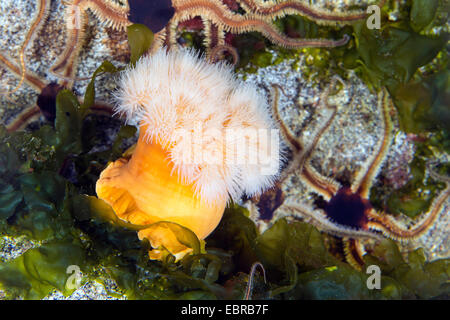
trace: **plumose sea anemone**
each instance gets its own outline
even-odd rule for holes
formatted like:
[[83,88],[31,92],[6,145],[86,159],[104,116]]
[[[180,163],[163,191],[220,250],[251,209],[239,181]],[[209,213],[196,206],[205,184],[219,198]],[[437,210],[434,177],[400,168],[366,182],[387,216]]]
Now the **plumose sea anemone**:
[[[175,223],[190,229],[201,239],[206,238],[219,224],[226,204],[231,200],[237,200],[245,194],[252,196],[260,193],[273,185],[280,168],[280,149],[278,132],[264,96],[259,94],[255,86],[242,83],[236,79],[230,66],[222,63],[213,65],[189,50],[171,51],[161,50],[150,56],[144,56],[133,66],[122,73],[118,89],[116,111],[124,115],[129,123],[138,124],[140,130],[139,139],[130,159],[122,158],[110,164],[101,174],[96,186],[97,196],[111,205],[118,217],[135,224],[144,225],[165,221]],[[170,253],[179,259],[191,250],[178,240],[171,230],[161,225],[157,228],[150,228],[139,231],[139,239],[147,238],[154,249],[149,252],[151,259],[160,259]]]

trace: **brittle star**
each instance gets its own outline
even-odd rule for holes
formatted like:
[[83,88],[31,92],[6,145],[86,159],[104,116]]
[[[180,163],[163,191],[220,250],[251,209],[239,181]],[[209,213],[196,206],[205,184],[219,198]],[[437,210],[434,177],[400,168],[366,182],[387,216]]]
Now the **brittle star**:
[[[349,187],[343,186],[333,179],[320,175],[310,164],[311,156],[320,138],[330,125],[336,115],[336,106],[328,105],[327,99],[331,86],[323,93],[320,99],[321,106],[332,111],[331,115],[322,124],[308,145],[292,134],[280,117],[278,107],[279,88],[274,86],[273,114],[279,123],[285,140],[293,153],[292,161],[282,173],[276,192],[277,203],[276,208],[270,208],[274,211],[278,208],[296,216],[299,214],[321,231],[343,238],[346,260],[358,270],[364,263],[363,256],[365,252],[364,246],[361,240],[366,239],[380,240],[384,237],[404,242],[414,239],[424,234],[434,223],[450,194],[450,178],[437,175],[430,167],[428,172],[432,178],[446,183],[446,188],[435,197],[428,211],[424,213],[410,229],[400,223],[391,215],[374,209],[369,200],[371,187],[386,157],[392,139],[393,123],[391,115],[395,110],[387,92],[383,90],[378,94],[377,107],[382,116],[381,123],[383,134],[372,154],[357,174],[353,182]],[[281,192],[280,186],[291,173],[296,173],[306,185],[326,200],[326,204],[323,209],[311,207],[291,199],[285,199]],[[264,196],[253,200],[260,201]]]

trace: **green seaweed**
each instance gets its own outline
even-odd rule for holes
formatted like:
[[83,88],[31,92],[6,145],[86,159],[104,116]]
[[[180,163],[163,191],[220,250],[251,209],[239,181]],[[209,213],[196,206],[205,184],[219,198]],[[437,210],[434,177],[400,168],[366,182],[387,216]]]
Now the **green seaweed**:
[[[299,266],[304,271],[314,269],[323,266],[328,266],[336,264],[337,260],[331,255],[325,247],[320,233],[311,225],[305,223],[295,222],[289,222],[285,219],[280,219],[268,230],[256,239],[256,248],[258,255],[262,257],[264,263],[268,268],[285,269],[286,265],[284,256],[289,255]],[[298,255],[299,251],[303,254]]]
[[[340,281],[354,289],[340,298],[379,298],[381,295],[367,295],[361,292],[367,277],[331,256],[326,249],[321,235],[313,226],[299,222],[292,222],[282,219],[264,233],[260,235],[245,209],[234,205],[226,210],[223,220],[215,232],[208,238],[206,252],[187,256],[179,264],[169,259],[162,263],[147,260],[148,245],[137,240],[136,227],[118,220],[109,207],[96,198],[77,194],[75,186],[67,187],[64,192],[50,192],[64,181],[54,175],[49,175],[44,183],[34,172],[32,177],[27,177],[27,185],[33,185],[37,195],[31,196],[23,210],[34,218],[39,217],[41,212],[60,213],[51,217],[53,222],[43,237],[38,224],[28,224],[19,219],[13,222],[9,218],[7,235],[27,234],[32,239],[46,239],[46,244],[28,251],[23,256],[0,265],[0,286],[7,291],[9,297],[42,298],[56,288],[67,295],[74,291],[64,288],[69,275],[65,271],[69,265],[79,265],[85,276],[84,281],[95,278],[95,270],[100,267],[107,271],[109,277],[115,280],[121,292],[131,299],[166,299],[198,297],[211,298],[243,298],[246,280],[239,275],[249,270],[249,266],[255,261],[261,261],[266,266],[270,282],[267,288],[257,281],[255,291],[265,287],[266,292],[256,292],[255,297],[314,298],[336,298],[335,294],[310,293],[311,288],[319,288],[325,285],[316,286],[319,277],[326,283],[338,285]],[[439,286],[446,281],[442,268],[435,265],[430,272],[438,274],[432,285]],[[427,297],[432,296],[428,292],[442,292],[428,287],[425,295],[418,288],[416,295]],[[38,277],[33,271],[36,265],[49,270],[39,272]],[[337,267],[340,273],[329,273]],[[231,290],[225,288],[232,284]]]
[[439,0],[413,0],[412,3],[410,15],[410,24],[414,31],[419,32],[432,23],[436,14],[439,4]]
[[[386,211],[393,215],[404,214],[412,218],[417,217],[428,210],[434,198],[445,188],[445,184],[440,181],[436,181],[426,175],[426,163],[430,157],[431,152],[429,147],[426,143],[420,142],[416,142],[416,148],[415,156],[409,165],[410,173],[411,177],[404,186],[398,189],[386,191],[383,186],[375,188],[373,188],[370,199],[372,204],[378,207],[386,208]],[[443,175],[448,175],[448,173],[443,173]],[[387,194],[387,197],[382,195]]]
[[[94,72],[88,85],[85,92],[83,104],[79,107],[82,109],[81,113],[82,119],[88,114],[89,110],[95,103],[95,80],[98,75],[106,72],[111,73],[115,73],[121,70],[117,68],[109,61],[104,61]],[[137,48],[130,43],[131,50],[133,58],[137,54],[142,50],[146,48]],[[128,31],[131,38],[135,37],[136,30],[132,29]]]
[[375,29],[371,30],[367,28],[365,22],[360,22],[354,25],[354,29],[357,48],[361,65],[363,77],[367,77],[367,82],[378,88],[385,85],[389,88],[394,88],[400,84],[407,83],[414,75],[418,68],[432,61],[443,47],[446,42],[445,37],[433,38],[421,35],[407,28],[401,28],[393,24],[384,24],[381,30]]
[[0,263],[0,282],[12,297],[22,297],[26,299],[38,299],[42,298],[55,288],[67,296],[75,290],[66,287],[66,279],[67,275],[66,271],[68,266],[75,265],[79,266],[83,264],[85,252],[79,243],[67,240],[61,240],[45,244],[37,248],[29,250],[19,257],[9,262],[4,263]]
[[430,262],[427,261],[422,248],[409,252],[406,260],[404,259],[394,241],[390,240],[383,240],[376,246],[371,255],[365,257],[366,264],[375,264],[380,267],[383,275],[395,279],[399,285],[399,290],[404,292],[405,296],[427,299],[438,297],[442,297],[450,294],[450,288],[448,281],[450,278],[450,259],[441,259]]
[[142,24],[133,24],[127,27],[128,42],[130,49],[131,55],[130,60],[130,64],[133,66],[142,55],[147,52],[150,47],[152,42],[153,42],[154,36],[151,30]]

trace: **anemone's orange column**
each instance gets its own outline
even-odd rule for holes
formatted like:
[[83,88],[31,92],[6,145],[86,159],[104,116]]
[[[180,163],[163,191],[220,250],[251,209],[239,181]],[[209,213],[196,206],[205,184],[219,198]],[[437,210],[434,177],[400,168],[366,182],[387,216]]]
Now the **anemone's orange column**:
[[[141,127],[140,138],[130,160],[120,159],[109,165],[101,174],[96,186],[97,196],[111,205],[118,217],[131,223],[140,225],[154,223],[160,221],[168,221],[177,223],[192,230],[199,239],[204,239],[217,227],[223,214],[227,199],[225,198],[212,204],[206,202],[195,195],[192,185],[182,183],[169,158],[168,152],[156,143],[147,143],[145,137],[145,127]],[[142,230],[139,234],[140,238],[146,237],[152,242],[152,236]]]

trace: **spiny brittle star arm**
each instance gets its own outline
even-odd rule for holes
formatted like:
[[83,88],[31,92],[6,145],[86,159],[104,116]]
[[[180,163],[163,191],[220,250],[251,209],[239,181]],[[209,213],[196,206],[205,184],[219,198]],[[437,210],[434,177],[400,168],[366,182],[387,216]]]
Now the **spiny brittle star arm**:
[[365,253],[364,247],[362,243],[361,244],[361,240],[353,238],[343,238],[344,250],[344,255],[347,262],[357,270],[361,270],[364,263],[363,257]]
[[[0,64],[2,65],[13,73],[19,76],[23,74],[23,82],[27,83],[38,91],[41,91],[46,85],[37,75],[30,71],[25,68],[22,68],[10,61],[11,59],[5,55],[0,52]],[[14,92],[8,92],[8,94],[12,94]]]
[[437,180],[440,180],[446,183],[446,187],[433,201],[428,212],[424,213],[417,223],[412,227],[408,229],[399,223],[391,216],[381,212],[379,213],[374,210],[369,211],[369,216],[370,220],[368,226],[371,229],[379,231],[383,233],[390,238],[400,240],[407,240],[417,238],[427,231],[434,223],[450,195],[450,182],[448,177],[442,177],[430,170],[430,176]]
[[319,209],[314,209],[295,200],[290,199],[285,201],[282,208],[287,211],[292,213],[295,215],[299,214],[304,218],[305,222],[312,224],[320,230],[324,231],[328,233],[339,237],[348,238],[353,238],[372,239],[381,240],[382,236],[374,232],[367,230],[359,229],[355,229],[347,226],[341,225],[331,221],[323,210]]
[[220,28],[231,33],[238,34],[254,31],[261,33],[271,41],[285,48],[320,47],[334,47],[346,44],[350,37],[346,35],[341,39],[337,40],[321,39],[295,39],[289,38],[284,35],[273,25],[271,21],[264,18],[264,16],[257,14],[251,14],[241,15],[230,12],[228,8],[221,2],[214,0],[209,1],[203,0],[192,0],[175,4],[174,5],[176,12],[171,22],[172,26],[170,34],[171,39],[169,41],[171,45],[176,44],[176,27],[179,23],[193,18],[199,16],[212,21]]
[[0,59],[2,63],[15,73],[20,75],[20,80],[16,87],[12,91],[1,92],[2,95],[8,94],[12,94],[19,90],[25,80],[29,80],[28,82],[32,84],[33,86],[38,85],[38,81],[36,81],[36,78],[29,73],[27,71],[25,60],[25,51],[29,44],[34,38],[36,36],[36,32],[40,29],[44,22],[48,14],[50,6],[50,0],[40,0],[36,2],[37,9],[36,13],[32,20],[33,21],[30,28],[26,34],[25,39],[21,47],[19,55],[20,67],[20,73],[16,72],[16,66],[8,61],[5,56],[1,55]]
[[266,277],[265,270],[263,266],[260,262],[254,262],[250,270],[249,279],[245,293],[244,300],[251,300],[251,296],[253,289],[254,275],[255,277],[256,270],[259,266],[262,271],[264,279],[264,283],[266,283]]
[[327,200],[331,198],[337,191],[341,187],[338,183],[331,179],[320,175],[309,163],[309,159],[313,151],[324,132],[329,128],[335,117],[337,112],[336,106],[330,106],[327,101],[331,88],[334,88],[337,79],[333,79],[331,84],[327,88],[321,95],[320,100],[320,104],[323,108],[333,111],[314,134],[312,140],[306,147],[301,140],[293,135],[281,119],[278,108],[279,90],[283,90],[279,86],[273,85],[274,93],[273,112],[276,120],[280,124],[281,130],[286,140],[290,146],[294,154],[294,156],[289,165],[283,172],[280,178],[280,182],[284,180],[293,172],[297,171],[306,183],[325,198]]
[[374,180],[378,173],[387,155],[392,139],[393,123],[391,113],[394,109],[392,103],[386,90],[382,90],[378,95],[377,100],[377,106],[382,116],[382,120],[381,122],[383,133],[383,137],[379,142],[371,156],[364,166],[361,169],[356,177],[354,182],[352,185],[352,190],[360,195],[363,199],[368,199],[370,194],[370,189]]
[[[289,15],[299,15],[304,16],[314,21],[319,24],[326,25],[334,25],[338,23],[350,23],[357,20],[365,19],[367,16],[366,10],[349,10],[344,13],[333,12],[329,10],[316,8],[305,1],[297,0],[275,1],[242,0],[238,0],[246,10],[258,13],[271,20]],[[380,8],[384,6],[385,0],[382,0],[377,4]]]
[[50,70],[54,75],[65,80],[64,85],[70,87],[74,79],[74,75],[76,70],[76,61],[85,39],[85,27],[87,23],[87,18],[86,13],[88,9],[92,11],[97,18],[103,23],[112,28],[122,30],[131,23],[128,19],[128,13],[129,9],[128,4],[121,6],[110,0],[105,1],[97,0],[73,0],[67,8],[65,13],[66,27],[66,41],[65,50],[61,53],[59,57],[52,66]]

